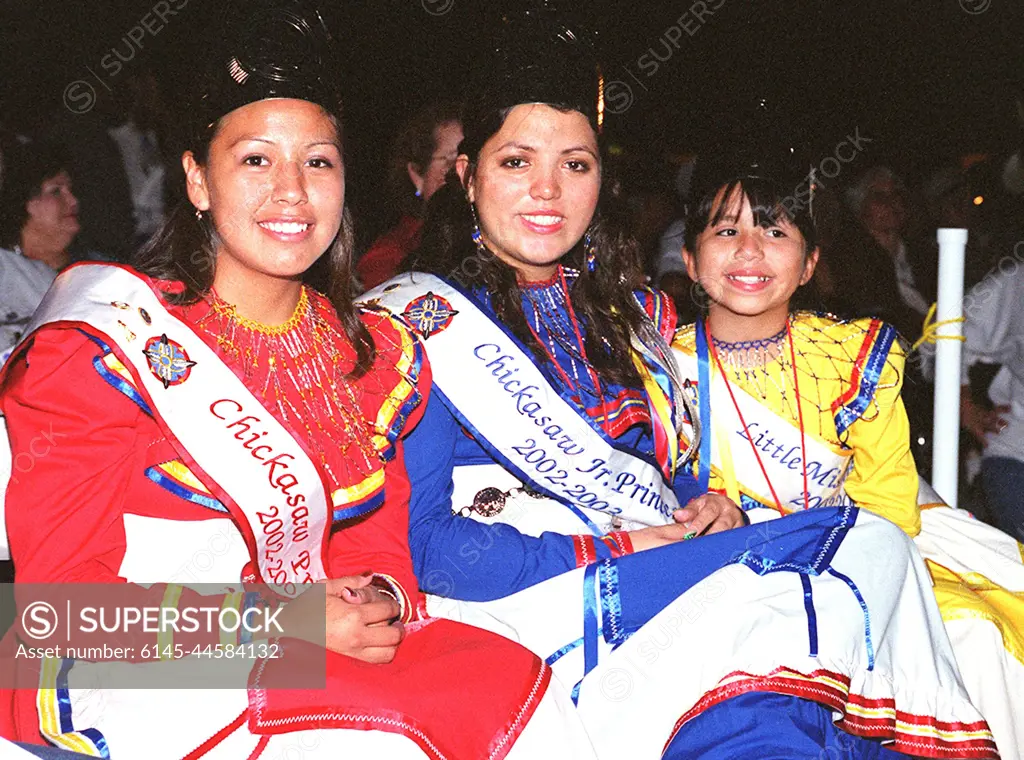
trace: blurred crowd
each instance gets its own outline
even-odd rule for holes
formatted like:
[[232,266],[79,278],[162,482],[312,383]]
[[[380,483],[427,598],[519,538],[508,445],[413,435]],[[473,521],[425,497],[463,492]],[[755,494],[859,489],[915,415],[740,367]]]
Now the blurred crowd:
[[[955,156],[906,176],[872,159],[869,150],[839,172],[809,171],[805,186],[794,188],[792,202],[813,205],[822,253],[816,274],[800,295],[802,307],[847,317],[876,316],[896,325],[908,348],[921,336],[925,318],[936,297],[938,261],[936,228],[957,227],[969,230],[965,277],[967,336],[963,379],[961,504],[994,523],[1008,510],[1006,495],[1018,493],[1024,484],[1024,358],[1024,329],[1016,326],[1015,282],[1024,281],[1024,160],[1008,135],[1007,149],[1000,154]],[[143,68],[129,76],[111,103],[82,115],[65,112],[38,135],[19,131],[11,115],[0,113],[0,359],[16,344],[48,287],[62,269],[80,260],[130,261],[132,252],[149,238],[179,201],[181,154],[169,125],[175,121],[157,77]],[[462,134],[459,103],[438,100],[411,112],[375,150],[381,193],[355,209],[357,232],[356,270],[363,287],[372,288],[431,252],[418,250],[429,201],[455,163]],[[702,158],[699,152],[662,155],[648,145],[611,146],[602,168],[644,252],[651,283],[673,296],[683,323],[700,316],[701,298],[682,265],[683,221],[691,175]],[[913,351],[903,383],[919,468],[927,477],[930,464],[931,382],[926,349]]]

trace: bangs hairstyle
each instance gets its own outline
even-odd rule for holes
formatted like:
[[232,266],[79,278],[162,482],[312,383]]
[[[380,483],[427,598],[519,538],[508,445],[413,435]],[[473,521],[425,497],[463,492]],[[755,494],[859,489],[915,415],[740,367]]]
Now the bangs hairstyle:
[[[196,218],[195,210],[186,196],[174,209],[162,227],[132,258],[132,263],[139,272],[159,280],[180,281],[184,287],[180,293],[163,295],[170,304],[187,305],[209,298],[213,285],[219,241],[211,213],[205,212],[200,220]],[[359,378],[369,370],[375,358],[375,348],[371,335],[358,315],[352,300],[356,294],[353,273],[353,257],[354,239],[351,215],[346,204],[338,234],[320,259],[326,258],[327,278],[327,295],[335,310],[345,333],[356,352],[356,361],[348,377]],[[205,168],[208,164],[210,146],[219,131],[223,120],[222,116],[212,127],[199,134],[190,135],[190,144],[185,150],[191,150],[197,163]],[[325,110],[335,128],[339,142],[343,145],[341,108],[339,103],[333,110]],[[307,281],[315,268],[315,264],[306,274]]]
[[[817,230],[810,207],[810,196],[796,194],[798,187],[805,179],[783,185],[766,177],[756,176],[743,176],[729,179],[706,190],[689,205],[685,225],[684,237],[686,249],[697,255],[697,237],[708,228],[718,224],[727,217],[735,200],[745,199],[749,202],[755,224],[766,229],[778,225],[784,221],[791,224],[799,230],[804,240],[806,256],[817,247]],[[723,201],[717,208],[714,202],[724,187]]]
[[[634,296],[634,290],[645,283],[640,246],[628,231],[626,209],[607,174],[603,175],[597,210],[589,228],[597,266],[591,273],[586,266],[583,237],[559,262],[580,271],[570,288],[571,303],[586,329],[585,351],[596,372],[605,381],[636,388],[643,384],[631,359],[631,333],[646,335],[649,320]],[[487,292],[497,317],[529,349],[540,364],[550,361],[531,330],[522,309],[520,284],[515,269],[488,250],[479,251],[472,240],[474,217],[465,188],[453,170],[428,203],[422,244],[410,267],[439,275],[462,286]],[[514,106],[492,108],[469,114],[464,124],[465,138],[459,150],[468,156],[467,179],[476,172],[482,145],[500,130]],[[578,107],[565,103],[541,103],[564,113],[580,111]]]

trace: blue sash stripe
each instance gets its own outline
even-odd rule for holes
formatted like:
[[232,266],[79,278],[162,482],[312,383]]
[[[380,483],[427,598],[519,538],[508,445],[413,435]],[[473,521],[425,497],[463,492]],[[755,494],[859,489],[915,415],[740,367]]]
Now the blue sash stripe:
[[162,488],[187,501],[222,513],[229,513],[228,509],[216,498],[195,492],[172,479],[155,466],[146,469],[144,473],[147,478]]
[[840,409],[835,416],[835,423],[837,434],[843,434],[853,422],[860,418],[866,410],[873,397],[890,350],[897,333],[895,328],[888,324],[882,324],[880,328],[874,344],[862,370],[860,386],[858,394],[854,399]]
[[804,592],[804,604],[808,622],[809,648],[809,656],[814,657],[818,655],[818,642],[816,612],[814,606],[810,577],[805,574],[799,574]]
[[855,595],[864,615],[866,644],[868,656],[868,671],[873,671],[875,660],[873,643],[871,633],[871,628],[869,611],[866,603],[860,591],[852,579],[831,567],[827,569],[830,574],[846,583]]
[[695,327],[696,349],[698,364],[698,395],[701,432],[698,455],[698,493],[703,494],[708,492],[710,477],[712,448],[710,395],[711,391],[709,349],[703,322],[698,320]]

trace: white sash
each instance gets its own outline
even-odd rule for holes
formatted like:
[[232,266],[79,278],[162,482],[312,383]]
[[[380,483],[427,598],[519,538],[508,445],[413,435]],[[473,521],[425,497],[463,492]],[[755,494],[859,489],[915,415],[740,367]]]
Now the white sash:
[[[787,513],[803,509],[803,460],[800,431],[797,427],[768,408],[765,404],[734,384],[730,386],[747,425],[748,437],[721,375],[711,371],[711,426],[703,424],[703,434],[712,436],[712,462],[723,463],[720,436],[728,441],[736,475],[742,487],[750,491],[758,501],[775,509],[775,498],[752,448],[757,447],[760,460]],[[803,444],[807,447],[808,507],[839,506],[851,503],[843,488],[853,454],[838,453],[812,436],[805,435]],[[699,376],[697,356],[673,349],[683,375],[693,381]],[[692,438],[692,429],[686,434]]]
[[286,596],[298,593],[297,585],[326,578],[324,555],[331,517],[324,480],[299,441],[275,418],[208,346],[187,325],[170,314],[150,286],[131,270],[114,265],[80,264],[59,275],[38,308],[26,336],[46,324],[61,323],[87,327],[103,336],[129,369],[159,425],[167,432],[192,471],[231,511],[265,582],[279,585]]
[[369,306],[381,306],[409,322],[424,338],[434,382],[447,406],[502,465],[534,489],[563,503],[616,516],[643,525],[665,524],[678,507],[675,495],[655,463],[614,445],[554,389],[528,352],[503,328],[482,311],[469,296],[442,279],[427,273],[402,274],[363,295],[362,300]]

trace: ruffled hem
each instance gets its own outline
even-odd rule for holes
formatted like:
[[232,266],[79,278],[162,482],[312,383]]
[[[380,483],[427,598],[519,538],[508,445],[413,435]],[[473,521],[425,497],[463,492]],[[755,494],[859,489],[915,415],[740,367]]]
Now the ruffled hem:
[[964,709],[952,704],[940,704],[938,699],[927,705],[922,697],[939,695],[902,694],[892,686],[892,680],[878,673],[868,673],[854,685],[847,676],[829,669],[819,669],[806,673],[787,667],[779,667],[760,675],[745,671],[732,671],[716,687],[706,692],[698,702],[677,721],[666,744],[666,748],[685,724],[708,709],[732,697],[751,692],[772,692],[808,699],[830,708],[837,716],[836,725],[852,734],[889,743],[895,751],[926,758],[973,758],[997,760],[1000,756],[986,720],[942,720],[938,715],[978,714],[973,708]]

